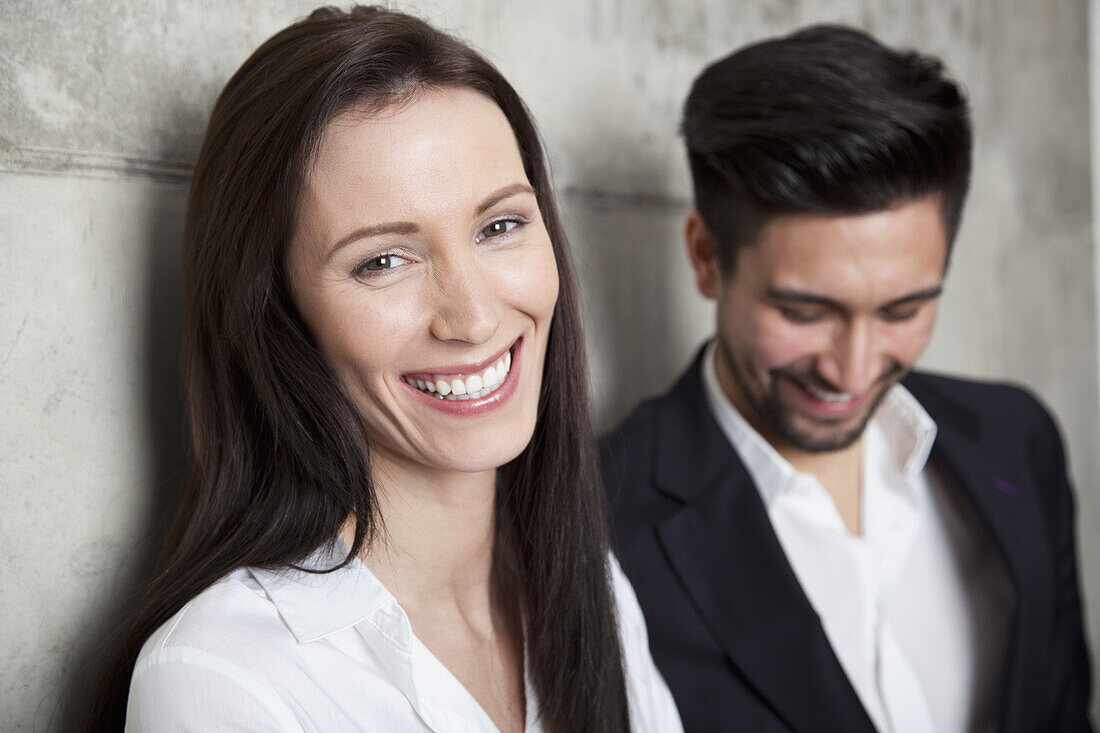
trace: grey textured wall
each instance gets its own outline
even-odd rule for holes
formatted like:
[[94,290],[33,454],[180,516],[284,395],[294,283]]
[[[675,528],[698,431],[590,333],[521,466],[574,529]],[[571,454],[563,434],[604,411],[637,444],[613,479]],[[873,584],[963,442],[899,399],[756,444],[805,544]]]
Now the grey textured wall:
[[[86,700],[88,662],[116,621],[136,576],[148,567],[159,519],[180,478],[183,450],[176,356],[180,321],[179,235],[187,173],[215,93],[253,47],[313,5],[304,2],[123,0],[115,3],[0,1],[0,376],[0,659],[0,730],[69,730]],[[680,248],[681,221],[688,204],[688,178],[675,132],[678,108],[692,78],[707,61],[745,42],[810,22],[832,20],[857,24],[893,42],[941,54],[970,90],[978,138],[974,186],[937,332],[924,366],[1028,383],[1055,409],[1067,436],[1077,485],[1091,637],[1100,640],[1100,480],[1096,301],[1090,223],[1086,9],[1082,0],[572,0],[556,4],[535,0],[453,0],[404,6],[471,40],[495,60],[532,106],[546,138],[585,290],[599,423],[609,425],[641,397],[663,389],[709,331],[710,308],[696,296]]]

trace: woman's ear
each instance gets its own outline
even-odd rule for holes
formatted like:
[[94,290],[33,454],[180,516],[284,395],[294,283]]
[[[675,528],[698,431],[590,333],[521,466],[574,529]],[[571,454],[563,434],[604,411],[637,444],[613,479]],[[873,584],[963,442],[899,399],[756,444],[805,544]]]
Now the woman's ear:
[[717,243],[698,211],[693,209],[687,215],[685,222],[685,242],[688,256],[694,271],[698,290],[707,299],[717,299],[720,292],[721,274],[717,253]]

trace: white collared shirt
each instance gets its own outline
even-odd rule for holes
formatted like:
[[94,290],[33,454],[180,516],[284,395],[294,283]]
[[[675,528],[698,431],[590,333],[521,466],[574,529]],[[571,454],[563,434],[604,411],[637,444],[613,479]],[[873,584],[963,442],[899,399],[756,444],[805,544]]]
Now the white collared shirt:
[[709,408],[755,483],[781,546],[840,663],[874,725],[883,733],[984,733],[995,729],[1000,668],[1014,596],[1002,563],[979,520],[927,461],[938,430],[932,418],[900,383],[891,387],[863,434],[861,536],[850,535],[832,499],[814,475],[797,472],[738,412],[719,385],[714,361],[716,346],[712,341],[704,356],[702,376]]
[[[393,596],[360,561],[330,574],[240,568],[206,589],[164,624],[144,644],[132,675],[126,725],[126,731],[377,731],[387,733],[486,733],[498,730],[476,700],[415,636],[408,618]],[[622,642],[628,700],[633,730],[654,733],[683,731],[673,701],[650,656],[644,622],[631,586],[612,557],[612,581]],[[336,542],[311,556],[306,567],[332,567],[343,557],[344,544]],[[533,688],[526,676],[526,733],[541,732]]]

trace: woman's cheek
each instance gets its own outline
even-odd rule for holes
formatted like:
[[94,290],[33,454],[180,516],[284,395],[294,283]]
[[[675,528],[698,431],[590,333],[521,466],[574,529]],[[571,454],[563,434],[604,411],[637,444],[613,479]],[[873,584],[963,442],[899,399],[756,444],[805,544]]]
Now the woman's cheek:
[[505,276],[505,286],[511,294],[510,300],[521,311],[527,314],[537,322],[549,318],[553,313],[559,293],[559,281],[556,262],[552,247],[548,239],[544,242],[525,251],[514,252],[516,256]]
[[397,287],[371,292],[366,290],[346,295],[328,310],[329,330],[336,338],[323,347],[326,352],[325,357],[334,366],[347,387],[356,382],[360,388],[383,378],[387,371],[399,372],[399,366],[413,368],[401,359],[417,342],[416,330],[424,329],[422,316],[423,306],[422,301],[406,288]]

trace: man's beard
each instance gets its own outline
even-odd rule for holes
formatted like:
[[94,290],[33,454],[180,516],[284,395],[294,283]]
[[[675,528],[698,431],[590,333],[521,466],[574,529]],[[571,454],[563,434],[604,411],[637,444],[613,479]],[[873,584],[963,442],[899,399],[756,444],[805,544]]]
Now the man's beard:
[[[879,389],[856,426],[842,429],[843,420],[832,422],[828,420],[815,421],[818,426],[826,427],[831,425],[837,429],[818,436],[814,431],[802,430],[797,427],[798,414],[782,401],[776,386],[779,378],[785,378],[798,383],[821,383],[814,376],[788,367],[770,370],[771,387],[762,397],[751,391],[749,380],[725,343],[719,337],[718,345],[728,365],[731,376],[744,399],[762,425],[773,432],[782,440],[794,448],[807,453],[825,453],[845,449],[858,440],[885,397],[891,385],[900,380],[907,372],[907,368],[896,362],[887,367],[871,389]],[[832,390],[832,386],[820,385],[827,389]],[[804,419],[811,419],[801,414]]]

